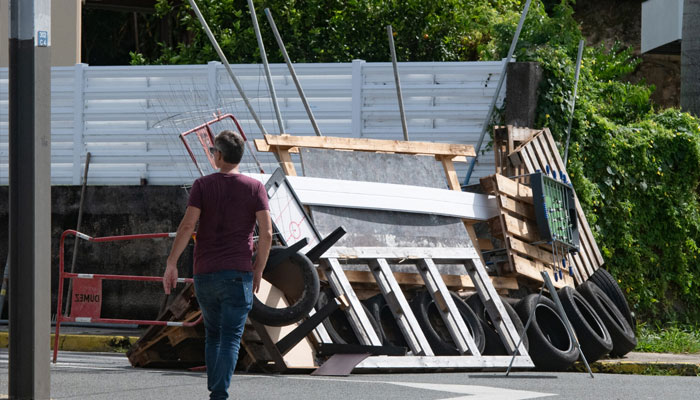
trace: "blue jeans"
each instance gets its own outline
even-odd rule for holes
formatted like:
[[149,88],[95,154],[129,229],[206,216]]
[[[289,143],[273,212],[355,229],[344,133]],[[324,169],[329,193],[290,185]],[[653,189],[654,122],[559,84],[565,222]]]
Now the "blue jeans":
[[207,368],[207,382],[210,393],[210,399],[228,399],[228,389],[238,357],[241,337],[243,332],[247,315],[252,306],[253,301],[252,284],[252,272],[226,270],[208,274],[195,275],[194,280],[196,296],[203,315],[206,333],[205,350],[205,360]]

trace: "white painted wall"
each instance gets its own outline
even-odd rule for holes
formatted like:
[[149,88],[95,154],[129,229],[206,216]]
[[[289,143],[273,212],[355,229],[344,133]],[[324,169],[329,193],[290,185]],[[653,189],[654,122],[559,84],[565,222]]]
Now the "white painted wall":
[[[260,138],[261,134],[222,65],[216,61],[205,65],[165,66],[95,66],[53,67],[52,72],[52,184],[80,184],[87,150],[92,154],[89,184],[137,185],[142,178],[155,185],[190,184],[198,175],[179,138],[179,134],[208,120],[218,111],[235,114],[249,139]],[[416,62],[399,64],[410,140],[475,144],[501,71],[501,62]],[[402,132],[391,64],[357,61],[350,63],[324,64],[297,64],[295,68],[322,133],[331,136],[391,139],[402,140]],[[287,134],[314,135],[313,130],[285,65],[273,64],[271,68]],[[269,133],[279,133],[261,65],[232,65],[232,67]],[[0,184],[8,183],[8,71],[0,68]],[[471,181],[494,172],[493,157],[489,150],[480,159]],[[257,155],[268,174],[276,167],[274,158],[266,153]],[[466,164],[460,163],[458,170],[463,180]],[[248,163],[243,169],[252,172],[256,169]]]
[[649,0],[642,3],[642,16],[641,49],[643,53],[654,49],[682,38],[683,0]]

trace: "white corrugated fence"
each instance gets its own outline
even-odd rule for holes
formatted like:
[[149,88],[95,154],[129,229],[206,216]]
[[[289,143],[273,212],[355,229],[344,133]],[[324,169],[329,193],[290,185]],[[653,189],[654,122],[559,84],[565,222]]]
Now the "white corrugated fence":
[[[219,112],[233,114],[238,118],[248,139],[261,138],[261,133],[237,92],[222,64],[211,61],[208,65],[162,66],[89,66],[81,63],[73,67],[53,67],[51,76],[52,98],[51,120],[52,160],[52,185],[76,185],[80,183],[87,151],[92,153],[88,183],[96,185],[137,185],[143,183],[162,185],[190,184],[198,174],[178,137],[180,133],[211,119]],[[399,65],[410,140],[475,144],[502,68],[502,62],[406,62]],[[356,60],[351,63],[317,64],[296,64],[295,68],[323,135],[401,140],[403,137],[391,63],[372,63]],[[285,64],[271,64],[271,69],[286,133],[297,135],[315,135]],[[231,66],[269,134],[278,134],[279,130],[261,64]],[[0,68],[0,184],[8,184],[8,70]],[[492,152],[486,152],[480,159],[472,177],[472,183],[494,171]],[[275,169],[275,160],[271,155],[257,153],[267,173]],[[467,165],[457,165],[461,180],[465,174]],[[251,171],[256,169],[249,163],[241,169]],[[223,124],[214,129],[227,129]]]

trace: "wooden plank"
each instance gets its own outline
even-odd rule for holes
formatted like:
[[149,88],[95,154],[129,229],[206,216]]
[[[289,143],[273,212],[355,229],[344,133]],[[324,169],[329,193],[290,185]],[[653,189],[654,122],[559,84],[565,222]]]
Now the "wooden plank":
[[528,242],[535,242],[541,239],[536,225],[532,223],[518,219],[518,218],[505,214],[501,216],[505,231],[512,235],[516,236],[523,239]]
[[473,247],[460,248],[414,247],[343,247],[335,246],[324,253],[323,258],[332,258],[362,260],[384,259],[391,260],[401,260],[401,262],[408,262],[426,258],[430,258],[438,262],[442,260],[462,260],[479,258],[479,256]]
[[533,204],[533,198],[532,189],[524,185],[514,181],[504,176],[500,175],[495,175],[496,186],[496,190],[499,192],[518,200],[525,202],[529,204]]
[[448,156],[440,156],[436,157],[441,163],[446,175],[449,188],[454,191],[461,191],[461,186],[456,172],[454,166],[452,159]]
[[483,251],[489,250],[493,250],[494,248],[493,244],[491,240],[487,238],[477,238],[479,249]]
[[424,142],[412,142],[393,140],[367,139],[353,138],[345,138],[326,136],[321,137],[311,136],[271,135],[265,135],[265,141],[270,146],[319,148],[330,149],[381,152],[387,152],[407,154],[426,154],[448,156],[459,156],[474,157],[476,154],[472,145]]
[[188,339],[204,339],[204,334],[200,332],[194,327],[181,327],[178,329],[174,329],[168,333],[168,338],[170,345],[174,347],[184,341]]
[[[551,267],[535,260],[529,260],[519,256],[516,254],[510,254],[513,259],[514,273],[542,283],[543,281],[540,271],[546,271],[551,274],[553,271]],[[561,279],[556,280],[552,279],[555,287],[560,288],[566,286],[574,287],[573,278],[566,272]]]
[[523,148],[519,153],[528,172],[531,173],[535,172],[536,169],[533,164],[532,159],[529,154],[527,148]]
[[553,265],[553,253],[540,247],[531,245],[515,238],[509,237],[507,240],[511,250],[538,260],[548,265]]
[[294,164],[288,151],[288,149],[279,148],[274,150],[277,157],[281,167],[287,176],[296,176],[297,174],[295,170]]
[[526,218],[532,221],[536,221],[534,206],[511,198],[506,196],[497,196],[497,200],[499,204],[501,209],[515,214],[524,218]]
[[[472,289],[475,287],[471,279],[468,275],[448,275],[442,274],[441,276],[447,287],[454,290],[465,289]],[[349,282],[355,284],[363,284],[376,285],[373,275],[369,271],[343,270]],[[393,272],[394,277],[400,285],[413,286],[423,286],[424,282],[417,273]],[[517,282],[514,278],[491,276],[491,280],[494,286],[498,290],[517,290],[518,286]],[[318,269],[320,279],[326,280],[325,272],[320,268]]]
[[534,136],[543,130],[541,130],[522,127],[515,127],[509,124],[509,135],[510,139],[514,142],[523,142],[529,140]]

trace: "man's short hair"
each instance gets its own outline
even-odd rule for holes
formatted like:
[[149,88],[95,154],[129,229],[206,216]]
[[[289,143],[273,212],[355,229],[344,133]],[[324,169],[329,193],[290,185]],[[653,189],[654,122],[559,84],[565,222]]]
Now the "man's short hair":
[[215,137],[215,146],[217,150],[221,152],[224,161],[231,164],[239,164],[242,158],[244,151],[244,140],[239,133],[229,130],[223,130]]

